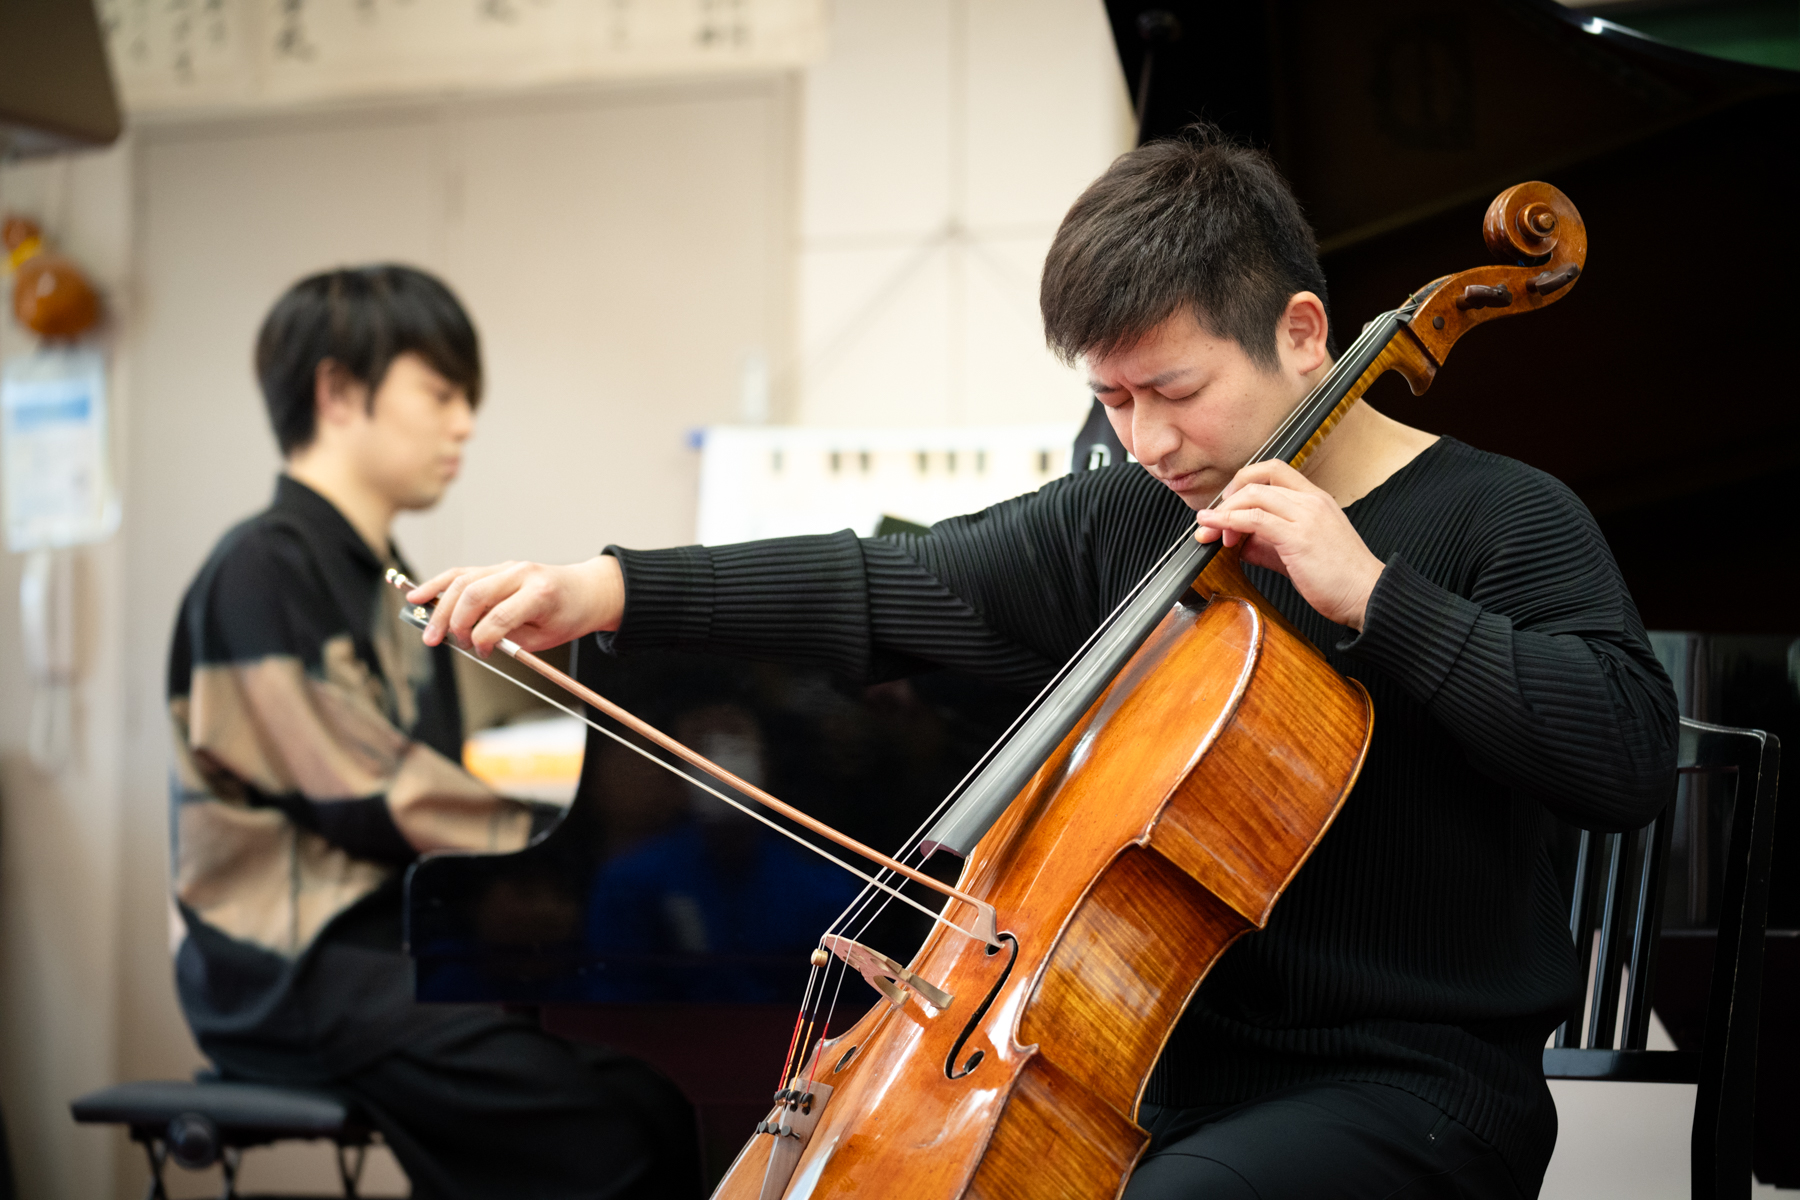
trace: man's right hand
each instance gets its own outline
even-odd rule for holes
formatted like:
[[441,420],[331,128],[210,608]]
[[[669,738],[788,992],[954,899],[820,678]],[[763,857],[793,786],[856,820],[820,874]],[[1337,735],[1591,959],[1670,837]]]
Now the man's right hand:
[[622,572],[616,557],[601,555],[582,563],[557,567],[527,562],[511,562],[487,567],[450,569],[437,575],[406,595],[409,603],[424,604],[436,599],[438,605],[422,637],[427,645],[436,646],[448,637],[486,657],[502,639],[509,638],[528,651],[558,646],[591,632],[617,630],[623,616],[624,588]]

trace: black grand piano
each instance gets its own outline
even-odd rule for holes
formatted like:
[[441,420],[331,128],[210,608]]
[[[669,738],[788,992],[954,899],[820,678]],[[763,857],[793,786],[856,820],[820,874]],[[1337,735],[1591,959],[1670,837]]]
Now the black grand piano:
[[[1690,694],[1696,717],[1764,727],[1800,745],[1793,663],[1779,661],[1800,628],[1800,411],[1789,353],[1800,268],[1800,74],[1684,52],[1549,0],[1106,0],[1122,69],[1145,138],[1168,134],[1199,115],[1272,150],[1320,234],[1339,343],[1425,278],[1482,261],[1480,214],[1496,191],[1522,179],[1547,178],[1577,201],[1593,236],[1587,275],[1572,297],[1528,322],[1502,322],[1456,348],[1456,363],[1422,399],[1389,377],[1370,399],[1396,417],[1532,463],[1566,481],[1598,515],[1650,627],[1727,636],[1707,662],[1752,664]],[[517,855],[431,857],[409,875],[408,932],[422,1001],[488,1000],[533,1007],[547,1028],[635,1051],[671,1075],[699,1108],[711,1168],[721,1171],[766,1108],[788,1039],[814,931],[849,897],[842,881],[809,869],[786,843],[594,733],[575,802],[559,825]],[[803,670],[666,655],[613,660],[590,643],[570,648],[578,676],[655,723],[758,772],[771,790],[876,846],[897,845],[1026,699],[947,672],[868,689]],[[1800,1187],[1796,1046],[1762,1070],[1758,1173]],[[1800,929],[1800,805],[1788,805],[1779,837],[1774,925]],[[923,923],[891,907],[873,941],[895,953],[923,934]],[[1763,1010],[1794,1011],[1795,991]],[[874,992],[841,1006],[860,1013]]]
[[[819,934],[858,892],[859,882],[646,760],[630,745],[590,731],[574,801],[558,824],[526,849],[510,855],[445,855],[422,860],[408,874],[406,919],[419,999],[440,1002],[494,1001],[534,1009],[544,1027],[573,1038],[605,1043],[649,1060],[679,1084],[698,1108],[709,1170],[719,1175],[768,1110]],[[871,846],[899,847],[1029,698],[946,671],[866,688],[805,669],[659,652],[614,659],[588,641],[570,646],[569,670],[584,683],[740,775]],[[866,940],[889,952],[910,952],[928,932],[929,919],[910,909],[889,904]],[[854,1020],[880,997],[853,975],[842,992],[839,1013]],[[928,869],[950,880],[958,863],[941,855]],[[935,911],[931,893],[908,884],[911,893]]]

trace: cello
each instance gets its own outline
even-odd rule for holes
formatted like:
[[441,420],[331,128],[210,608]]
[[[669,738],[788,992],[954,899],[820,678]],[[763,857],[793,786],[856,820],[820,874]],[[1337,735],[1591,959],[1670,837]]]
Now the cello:
[[[953,1000],[946,1008],[890,976],[901,992],[807,1054],[715,1193],[716,1200],[789,1200],[863,1193],[915,1198],[1109,1197],[1119,1194],[1149,1138],[1131,1119],[1161,1048],[1207,972],[1236,938],[1262,925],[1350,793],[1369,743],[1373,714],[1362,686],[1340,676],[1248,584],[1231,551],[1183,537],[1042,694],[926,833],[920,850],[947,849],[967,856],[958,885],[997,911],[999,948],[938,927],[904,971]],[[1394,370],[1422,395],[1461,334],[1489,320],[1546,306],[1565,296],[1586,262],[1586,233],[1577,210],[1557,188],[1531,181],[1503,191],[1485,212],[1483,238],[1498,262],[1434,281],[1370,323],[1252,461],[1279,457],[1299,468],[1378,377]],[[828,935],[827,947],[879,980],[884,964]]]
[[[867,891],[821,938],[775,1103],[714,1193],[719,1200],[772,1200],[874,1194],[931,1200],[1117,1196],[1149,1141],[1133,1118],[1155,1062],[1197,987],[1235,940],[1262,926],[1347,799],[1369,748],[1373,715],[1366,691],[1334,670],[1245,580],[1233,551],[1181,536],[912,839],[904,862],[851,843],[615,709],[579,684],[570,690],[689,763],[884,868]],[[1499,262],[1438,279],[1374,319],[1252,458],[1302,465],[1376,380],[1391,369],[1422,395],[1462,334],[1486,321],[1555,303],[1582,274],[1586,232],[1572,203],[1547,183],[1523,183],[1502,193],[1487,210],[1482,233]],[[892,886],[893,873],[946,895],[938,926],[906,965],[855,939],[886,896],[917,904]],[[884,999],[834,1037],[832,973],[854,968]],[[954,889],[918,869],[938,849],[966,860]],[[563,684],[565,678],[505,641],[501,649]]]

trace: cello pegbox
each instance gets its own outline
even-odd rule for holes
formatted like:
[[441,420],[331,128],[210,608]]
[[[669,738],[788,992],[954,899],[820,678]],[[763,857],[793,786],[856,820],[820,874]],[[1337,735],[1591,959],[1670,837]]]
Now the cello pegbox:
[[[1484,214],[1483,237],[1489,251],[1501,262],[1460,272],[1428,286],[1407,327],[1433,365],[1441,366],[1457,340],[1476,325],[1492,319],[1537,309],[1562,298],[1581,273],[1587,252],[1586,226],[1572,202],[1557,187],[1535,181],[1517,184],[1498,195]],[[1424,390],[1414,381],[1415,393]]]

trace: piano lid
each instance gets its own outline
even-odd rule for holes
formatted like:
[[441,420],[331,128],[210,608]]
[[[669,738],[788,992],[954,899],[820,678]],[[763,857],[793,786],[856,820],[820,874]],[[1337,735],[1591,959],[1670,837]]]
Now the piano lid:
[[1167,136],[1200,116],[1273,153],[1313,223],[1326,254],[1464,202],[1482,202],[1519,180],[1550,176],[1575,163],[1744,102],[1795,91],[1800,80],[1793,72],[1736,63],[1666,45],[1612,22],[1545,0],[1388,0],[1350,5],[1323,0],[1273,0],[1225,4],[1211,0],[1108,0],[1107,6],[1124,74],[1139,104],[1141,137]]
[[[1200,115],[1273,153],[1319,234],[1338,340],[1430,278],[1486,260],[1478,232],[1485,204],[1505,186],[1536,177],[1558,185],[1580,206],[1592,239],[1587,273],[1568,301],[1526,322],[1501,323],[1465,341],[1424,398],[1390,377],[1375,385],[1370,401],[1398,419],[1537,466],[1567,483],[1598,516],[1648,626],[1743,632],[1798,631],[1789,598],[1800,588],[1800,528],[1782,516],[1800,482],[1800,407],[1782,347],[1791,342],[1792,282],[1800,267],[1800,73],[1733,62],[1675,48],[1546,0],[1243,0],[1106,0],[1125,81],[1141,104],[1144,136],[1169,135]],[[1669,586],[1677,560],[1685,577],[1729,581],[1725,586]]]

